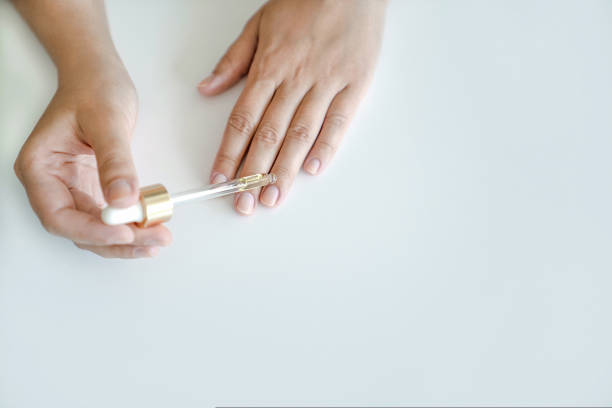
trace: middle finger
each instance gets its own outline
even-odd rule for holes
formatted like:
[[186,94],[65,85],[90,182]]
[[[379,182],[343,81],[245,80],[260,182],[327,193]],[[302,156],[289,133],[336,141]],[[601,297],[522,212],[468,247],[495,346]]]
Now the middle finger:
[[[303,96],[307,90],[307,86],[298,86],[294,84],[283,83],[277,90],[264,115],[256,131],[249,149],[241,172],[241,176],[259,173],[267,173],[274,162],[292,118]],[[259,195],[259,189],[237,194],[235,201],[235,207],[238,212],[244,215],[252,214],[256,204],[256,199]]]

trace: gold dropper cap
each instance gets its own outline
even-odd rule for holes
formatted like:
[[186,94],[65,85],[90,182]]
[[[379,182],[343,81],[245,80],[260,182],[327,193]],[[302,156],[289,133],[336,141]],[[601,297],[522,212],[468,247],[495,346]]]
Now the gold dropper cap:
[[141,227],[147,227],[168,221],[172,217],[174,205],[183,202],[195,200],[210,199],[238,192],[265,186],[276,182],[277,178],[273,173],[267,174],[256,174],[242,177],[232,180],[198,189],[186,191],[170,195],[165,187],[161,184],[156,184],[140,188],[140,205],[142,209],[142,220],[136,224]]
[[138,227],[147,227],[159,224],[167,221],[172,217],[173,211],[173,203],[167,189],[161,184],[154,184],[140,189],[140,199],[143,211],[144,217],[142,222],[138,223]]

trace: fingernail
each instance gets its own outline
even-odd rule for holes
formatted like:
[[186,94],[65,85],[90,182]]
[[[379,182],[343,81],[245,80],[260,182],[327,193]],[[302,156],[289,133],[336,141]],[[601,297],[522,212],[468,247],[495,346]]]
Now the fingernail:
[[125,244],[129,244],[133,243],[135,239],[135,235],[133,231],[131,229],[127,228],[125,230],[126,232],[122,234],[120,238],[115,241],[109,243],[110,245]]
[[132,188],[130,184],[125,180],[121,179],[117,179],[110,184],[107,189],[107,198],[109,203],[116,200],[130,196],[132,193]]
[[212,179],[212,184],[216,184],[225,182],[227,180],[226,176],[220,173],[216,173]]
[[203,88],[210,88],[214,87],[220,82],[221,78],[219,75],[211,74],[203,80],[198,84],[198,87]]
[[169,245],[168,242],[154,238],[152,239],[144,240],[143,245],[148,246],[167,246]]
[[275,205],[277,201],[279,194],[279,190],[277,186],[271,185],[273,186],[268,186],[263,192],[260,198],[261,202],[265,205],[271,207]]
[[310,174],[312,175],[316,175],[319,169],[321,164],[320,160],[315,158],[308,161],[305,166],[305,170]]
[[159,247],[138,247],[134,248],[134,256],[137,257],[152,257],[158,254],[159,250]]
[[244,192],[239,194],[236,203],[236,208],[241,214],[248,215],[252,213],[254,206],[254,199],[251,193]]

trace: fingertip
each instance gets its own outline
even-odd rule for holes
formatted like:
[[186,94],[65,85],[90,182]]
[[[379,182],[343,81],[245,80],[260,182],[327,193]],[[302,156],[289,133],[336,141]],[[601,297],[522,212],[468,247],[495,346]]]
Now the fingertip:
[[109,245],[119,245],[130,244],[134,242],[136,237],[134,232],[129,226],[125,225],[115,226],[111,227],[115,232],[109,239],[106,244]]
[[264,205],[268,207],[273,207],[277,205],[278,199],[280,195],[280,191],[278,187],[274,185],[266,187],[260,196],[260,202]]
[[158,255],[160,251],[160,247],[152,247],[148,248],[148,256],[150,257],[154,257]]
[[223,91],[222,87],[223,83],[223,78],[221,75],[213,73],[200,82],[197,87],[200,93],[205,96],[213,96]]
[[105,199],[110,206],[121,208],[127,207],[134,204],[138,201],[139,195],[138,189],[136,183],[133,181],[125,179],[118,179],[111,182],[105,189]]
[[218,172],[213,172],[210,177],[210,180],[211,184],[216,184],[223,183],[227,181],[227,177],[223,174]]
[[255,202],[253,195],[249,192],[242,192],[237,195],[234,202],[234,207],[237,212],[241,215],[246,215],[244,216],[250,215],[254,212]]
[[161,226],[160,230],[160,234],[159,245],[164,247],[169,246],[173,243],[173,238],[172,234],[168,228]]
[[160,248],[156,246],[153,246],[149,247],[135,247],[133,250],[133,257],[138,258],[150,258],[155,256],[159,254]]
[[214,96],[214,93],[210,91],[207,87],[199,85],[198,84],[197,90],[198,88],[198,91],[201,95],[206,97],[213,96]]
[[321,167],[321,161],[317,158],[312,158],[308,160],[307,160],[305,164],[304,165],[304,170],[311,175],[318,175]]

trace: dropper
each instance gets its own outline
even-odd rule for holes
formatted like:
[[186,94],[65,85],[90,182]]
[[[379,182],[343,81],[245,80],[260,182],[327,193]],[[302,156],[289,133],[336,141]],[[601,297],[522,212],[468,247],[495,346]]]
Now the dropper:
[[140,199],[138,203],[132,206],[125,208],[107,207],[102,210],[101,219],[106,225],[117,225],[135,222],[142,227],[147,227],[167,221],[171,218],[175,204],[191,201],[211,199],[276,183],[277,177],[272,173],[267,174],[255,174],[208,186],[198,189],[188,190],[170,195],[164,186],[160,184],[156,184],[140,188]]

